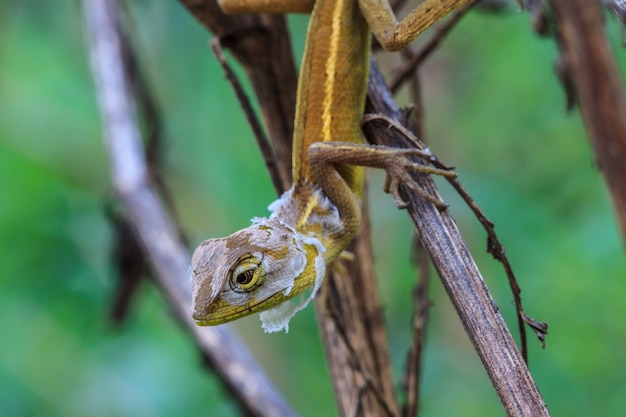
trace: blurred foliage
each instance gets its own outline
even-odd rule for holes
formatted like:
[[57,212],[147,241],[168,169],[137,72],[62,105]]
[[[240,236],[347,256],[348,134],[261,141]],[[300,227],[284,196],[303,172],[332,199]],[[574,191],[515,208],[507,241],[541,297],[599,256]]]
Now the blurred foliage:
[[[74,1],[45,2],[5,0],[0,5],[0,312],[0,404],[5,416],[171,416],[238,415],[238,411],[221,385],[205,368],[190,338],[173,321],[160,295],[146,282],[126,324],[114,329],[107,319],[116,279],[109,258],[112,233],[104,212],[110,181],[86,52],[79,3]],[[554,416],[620,415],[626,395],[626,303],[626,269],[623,247],[605,186],[596,166],[578,114],[564,114],[565,99],[552,73],[555,45],[532,34],[526,14],[489,15],[474,13],[465,19],[423,71],[427,108],[427,129],[432,147],[444,162],[456,166],[460,178],[495,224],[521,282],[527,313],[550,324],[547,349],[530,339],[530,368]],[[207,45],[209,37],[177,2],[133,1],[134,41],[165,120],[167,141],[164,172],[193,245],[208,236],[220,236],[246,225],[250,217],[262,215],[275,195],[244,118]],[[423,416],[448,415],[503,416],[502,408],[439,283],[435,281],[424,368]],[[256,317],[240,320],[235,326],[295,408],[305,416],[335,415],[336,411],[312,308],[295,317],[289,334],[263,335]],[[410,336],[411,290],[415,284],[415,270],[407,260],[412,231],[408,220],[381,191],[381,174],[372,173],[373,228],[379,283],[383,296],[396,377],[399,381]],[[484,253],[485,235],[452,191],[442,183],[443,192],[508,323],[514,328],[512,300],[501,268]],[[297,54],[301,54],[306,17],[290,17]],[[608,29],[621,64],[626,62],[619,31],[611,16]],[[398,58],[381,54],[384,61]]]

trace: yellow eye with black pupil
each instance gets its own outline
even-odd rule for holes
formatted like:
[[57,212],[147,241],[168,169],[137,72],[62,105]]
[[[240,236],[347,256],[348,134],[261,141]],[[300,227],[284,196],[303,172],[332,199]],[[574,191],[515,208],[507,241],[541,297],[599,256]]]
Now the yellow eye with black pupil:
[[254,269],[250,269],[248,270],[238,274],[236,277],[236,282],[241,285],[245,285],[250,283],[254,276]]
[[251,293],[258,289],[263,283],[265,279],[265,275],[262,267],[260,267],[261,261],[258,257],[249,255],[247,255],[239,260],[238,264],[234,268],[230,274],[229,284],[231,289],[235,292],[242,293]]

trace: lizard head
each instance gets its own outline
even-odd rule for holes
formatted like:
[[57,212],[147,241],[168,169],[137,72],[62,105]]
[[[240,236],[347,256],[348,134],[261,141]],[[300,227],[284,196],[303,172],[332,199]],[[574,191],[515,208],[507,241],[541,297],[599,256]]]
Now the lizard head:
[[[275,219],[259,219],[251,226],[224,238],[205,240],[193,253],[190,276],[192,282],[193,318],[198,325],[218,325],[257,312],[262,312],[261,317],[265,331],[276,331],[287,327],[289,319],[306,305],[318,288],[325,274],[324,247],[317,239],[304,236]],[[294,306],[285,302],[313,287],[312,293],[304,303]]]

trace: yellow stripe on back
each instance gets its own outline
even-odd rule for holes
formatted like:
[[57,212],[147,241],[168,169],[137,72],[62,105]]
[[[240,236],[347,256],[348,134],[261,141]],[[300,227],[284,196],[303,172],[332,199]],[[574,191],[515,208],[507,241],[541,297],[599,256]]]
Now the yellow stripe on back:
[[[332,116],[331,112],[336,94],[337,68],[337,63],[339,56],[340,29],[341,19],[334,17],[331,22],[331,31],[330,42],[326,64],[325,72],[326,76],[326,81],[324,87],[324,96],[322,112],[322,141],[332,141],[331,133],[332,127]],[[347,0],[336,0],[333,11],[333,16],[341,16],[341,12],[344,7]]]
[[[363,113],[369,63],[369,31],[356,2],[352,0],[318,0],[313,10],[306,41],[305,51],[300,71],[294,135],[293,172],[294,181],[304,178],[313,181],[307,159],[307,149],[313,142],[324,141],[361,142],[361,119]],[[363,170],[359,167],[346,167],[339,171],[353,191],[360,196],[363,182]]]

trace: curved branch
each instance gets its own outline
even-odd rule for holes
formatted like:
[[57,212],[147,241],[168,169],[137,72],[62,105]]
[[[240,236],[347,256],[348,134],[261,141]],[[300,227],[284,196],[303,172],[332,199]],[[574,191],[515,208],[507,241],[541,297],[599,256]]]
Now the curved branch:
[[116,20],[116,2],[112,0],[84,0],[84,15],[89,37],[89,45],[92,69],[103,123],[104,137],[108,149],[114,187],[121,201],[128,219],[141,244],[158,282],[175,315],[193,336],[206,359],[237,398],[247,414],[254,416],[292,416],[294,413],[243,345],[227,326],[211,328],[201,328],[195,325],[189,313],[191,301],[191,292],[187,277],[189,254],[171,224],[159,198],[149,181],[147,166],[130,86],[123,61],[119,27]]

